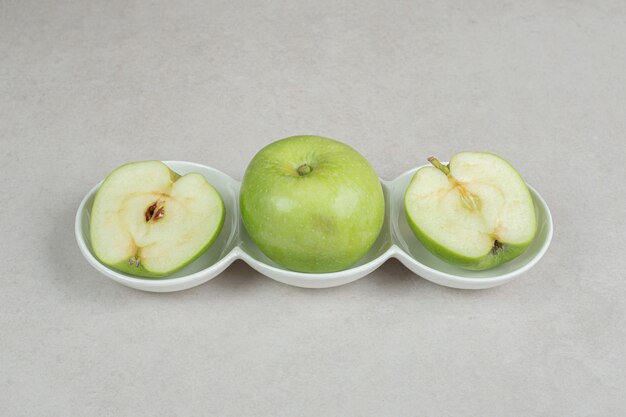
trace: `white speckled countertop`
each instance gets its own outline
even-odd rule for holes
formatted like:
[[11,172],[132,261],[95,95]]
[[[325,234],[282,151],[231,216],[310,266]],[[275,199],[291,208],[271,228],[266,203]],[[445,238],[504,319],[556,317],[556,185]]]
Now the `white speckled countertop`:
[[[491,2],[265,1],[0,1],[0,156],[3,169],[0,268],[0,416],[236,416],[625,416],[623,388],[626,383],[626,243],[624,181],[626,177],[626,4],[621,1],[547,2]],[[171,295],[146,293],[123,287],[98,274],[82,257],[74,240],[73,219],[82,196],[118,164],[141,159],[189,160],[212,166],[240,180],[253,153],[272,140],[299,133],[317,133],[347,142],[367,157],[381,177],[391,179],[435,154],[444,159],[461,150],[489,150],[509,159],[550,204],[555,224],[553,244],[544,259],[522,278],[499,288],[471,292],[441,287],[415,276],[394,259],[354,284],[323,290],[296,289],[267,279],[239,261],[206,285]]]

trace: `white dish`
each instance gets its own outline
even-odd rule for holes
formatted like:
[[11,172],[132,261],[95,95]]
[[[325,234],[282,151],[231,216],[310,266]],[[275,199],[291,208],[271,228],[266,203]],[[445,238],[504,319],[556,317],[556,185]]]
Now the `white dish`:
[[97,260],[92,251],[89,239],[89,216],[99,184],[89,191],[79,206],[75,223],[75,233],[79,248],[89,263],[102,274],[124,285],[141,290],[157,292],[169,292],[187,289],[201,284],[215,277],[237,259],[241,259],[260,273],[280,282],[294,286],[310,288],[323,288],[343,285],[361,278],[375,270],[389,258],[395,257],[410,270],[421,277],[443,286],[466,289],[480,289],[494,287],[505,283],[519,276],[534,266],[544,255],[551,241],[553,229],[551,215],[546,203],[536,190],[529,186],[537,211],[537,235],[528,249],[520,256],[509,262],[485,271],[469,271],[448,264],[431,254],[414,236],[408,225],[404,211],[404,193],[414,173],[419,167],[408,171],[391,181],[381,180],[385,196],[386,209],[385,222],[379,238],[367,254],[351,268],[334,273],[314,274],[295,272],[282,268],[264,255],[250,239],[240,219],[239,210],[239,194],[240,182],[213,168],[194,163],[179,161],[163,161],[180,175],[195,171],[202,174],[218,191],[222,197],[226,211],[223,229],[214,244],[196,260],[171,276],[159,279],[140,278],[114,270]]

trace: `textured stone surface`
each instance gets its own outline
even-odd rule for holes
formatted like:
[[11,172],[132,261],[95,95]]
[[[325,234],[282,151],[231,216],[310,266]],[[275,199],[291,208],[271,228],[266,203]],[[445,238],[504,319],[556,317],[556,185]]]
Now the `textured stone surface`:
[[[625,415],[626,355],[625,159],[626,99],[626,9],[624,1],[432,2],[326,1],[54,1],[0,1],[0,156],[2,165],[0,233],[0,416],[61,416],[76,415],[189,416],[612,416]],[[501,288],[475,292],[447,289],[418,278],[393,260],[357,283],[329,290],[305,290],[278,284],[238,262],[210,283],[179,293],[158,295],[127,289],[99,275],[81,257],[73,236],[74,213],[83,195],[119,163],[143,159],[189,160],[211,165],[239,179],[256,150],[273,140],[297,133],[317,133],[346,141],[365,155],[383,178],[392,178],[435,153],[443,159],[460,150],[488,150],[508,158],[546,198],[555,219],[554,243],[545,258],[525,276]]]

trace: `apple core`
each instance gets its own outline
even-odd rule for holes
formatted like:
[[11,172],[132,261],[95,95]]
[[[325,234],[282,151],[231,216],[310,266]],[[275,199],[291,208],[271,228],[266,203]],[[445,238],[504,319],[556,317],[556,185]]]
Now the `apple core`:
[[149,206],[145,213],[146,222],[155,221],[161,218],[165,215],[165,210],[163,202],[158,201]]

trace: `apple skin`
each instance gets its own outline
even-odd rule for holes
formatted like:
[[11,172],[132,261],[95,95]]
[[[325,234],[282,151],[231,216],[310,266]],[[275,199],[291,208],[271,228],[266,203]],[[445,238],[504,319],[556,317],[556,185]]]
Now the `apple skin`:
[[443,260],[447,262],[468,270],[484,270],[489,269],[511,260],[522,254],[531,243],[532,239],[526,243],[521,245],[513,245],[503,242],[503,248],[499,253],[494,255],[490,253],[484,256],[474,258],[465,256],[449,249],[439,244],[434,240],[428,236],[407,216],[407,220],[414,234],[421,243],[432,253]]
[[[320,273],[337,271],[347,268],[364,256],[376,241],[384,221],[384,197],[379,179],[367,160],[352,148],[338,141],[318,136],[294,136],[277,141],[267,146],[257,153],[248,166],[242,183],[240,197],[240,209],[245,228],[253,241],[265,255],[283,267],[299,272]],[[297,170],[305,163],[312,168],[311,172],[300,175]]]
[[[96,257],[103,263],[121,272],[131,275],[140,277],[157,279],[160,278],[167,278],[167,276],[183,268],[195,260],[205,252],[210,247],[220,234],[225,218],[225,207],[222,199],[220,198],[222,209],[222,214],[217,231],[211,239],[192,257],[189,260],[173,269],[162,273],[155,273],[145,268],[143,264],[136,266],[124,261],[114,264],[107,263],[101,259],[96,250],[92,248]],[[134,164],[137,162],[131,162],[122,165],[113,170],[102,182],[100,189],[114,173],[128,165]],[[169,168],[171,182],[176,182],[182,176],[168,167]],[[94,201],[94,205],[99,197],[100,193],[96,193]],[[90,239],[93,241],[92,231],[90,229]]]
[[141,264],[137,266],[132,265],[125,261],[117,264],[110,264],[110,266],[121,272],[125,273],[129,275],[147,278],[163,278],[172,273],[180,269],[185,266],[193,260],[197,259],[197,257],[203,252],[201,252],[190,261],[171,271],[161,274],[162,273],[157,274],[152,272],[148,270]]

